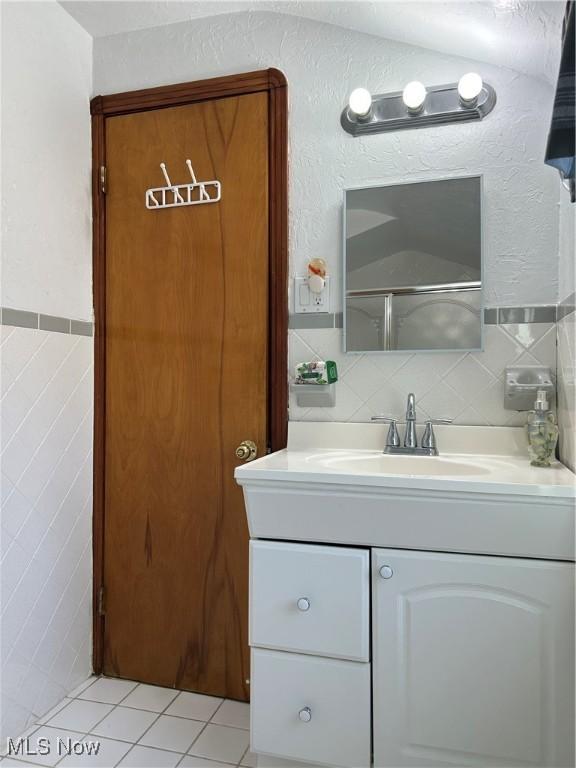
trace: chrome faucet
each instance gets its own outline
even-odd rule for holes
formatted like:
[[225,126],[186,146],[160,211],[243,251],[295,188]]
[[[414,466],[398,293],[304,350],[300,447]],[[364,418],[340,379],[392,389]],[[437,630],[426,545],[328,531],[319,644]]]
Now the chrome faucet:
[[405,420],[406,426],[403,446],[400,445],[400,438],[397,427],[398,421],[395,417],[380,415],[372,417],[373,421],[385,422],[390,424],[384,450],[385,454],[406,455],[438,456],[438,451],[433,424],[450,424],[453,419],[426,419],[421,447],[418,446],[416,427],[416,409],[415,396],[412,392],[408,396]]
[[416,418],[415,395],[409,392],[407,400],[406,421],[406,427],[404,441],[404,448],[415,449],[417,446],[416,423]]

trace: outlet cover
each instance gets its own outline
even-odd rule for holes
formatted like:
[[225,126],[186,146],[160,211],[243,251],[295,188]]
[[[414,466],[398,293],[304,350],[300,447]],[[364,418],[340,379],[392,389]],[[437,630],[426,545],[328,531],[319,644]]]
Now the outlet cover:
[[329,313],[330,309],[330,277],[325,277],[325,287],[321,293],[314,293],[310,291],[307,277],[294,277],[294,314],[324,313]]

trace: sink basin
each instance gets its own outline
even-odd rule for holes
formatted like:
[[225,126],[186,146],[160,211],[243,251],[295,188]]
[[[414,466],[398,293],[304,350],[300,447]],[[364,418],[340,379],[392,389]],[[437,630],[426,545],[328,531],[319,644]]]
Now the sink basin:
[[524,428],[444,426],[437,429],[439,457],[390,455],[381,452],[387,435],[383,425],[290,422],[287,448],[236,468],[234,476],[243,489],[251,538],[331,543],[351,545],[567,560],[574,560],[575,524],[575,475],[560,463],[546,469],[531,467],[528,458]]
[[382,453],[356,451],[339,454],[335,452],[316,454],[308,458],[308,463],[313,466],[317,464],[325,468],[354,473],[420,477],[471,477],[489,475],[494,468],[483,465],[477,460],[472,460],[461,461],[445,457],[409,456],[387,455]]

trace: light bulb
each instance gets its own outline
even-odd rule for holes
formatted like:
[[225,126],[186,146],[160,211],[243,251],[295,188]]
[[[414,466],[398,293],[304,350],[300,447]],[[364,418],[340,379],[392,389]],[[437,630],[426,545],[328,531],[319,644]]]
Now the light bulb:
[[473,105],[476,101],[483,88],[483,81],[480,75],[471,71],[461,77],[458,83],[458,93],[462,102],[467,105]]
[[424,104],[426,96],[426,88],[420,81],[412,81],[407,84],[403,90],[402,97],[404,103],[410,112],[417,112],[421,110]]
[[360,117],[365,117],[370,113],[372,102],[372,98],[370,92],[366,89],[362,88],[358,88],[353,90],[349,98],[349,110]]

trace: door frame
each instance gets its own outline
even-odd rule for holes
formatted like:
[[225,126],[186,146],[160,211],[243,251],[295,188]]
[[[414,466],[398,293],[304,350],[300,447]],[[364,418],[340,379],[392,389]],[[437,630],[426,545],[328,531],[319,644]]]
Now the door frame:
[[106,284],[106,235],[105,174],[101,177],[101,168],[106,168],[105,120],[110,117],[190,104],[201,101],[261,92],[269,93],[269,256],[268,365],[268,449],[274,451],[285,448],[287,439],[288,404],[287,352],[288,314],[287,282],[288,278],[288,183],[287,80],[281,71],[272,68],[263,70],[204,80],[95,97],[90,102],[92,128],[93,281],[94,327],[94,402],[93,515],[93,669],[95,674],[102,673],[104,641],[104,558],[105,484]]

